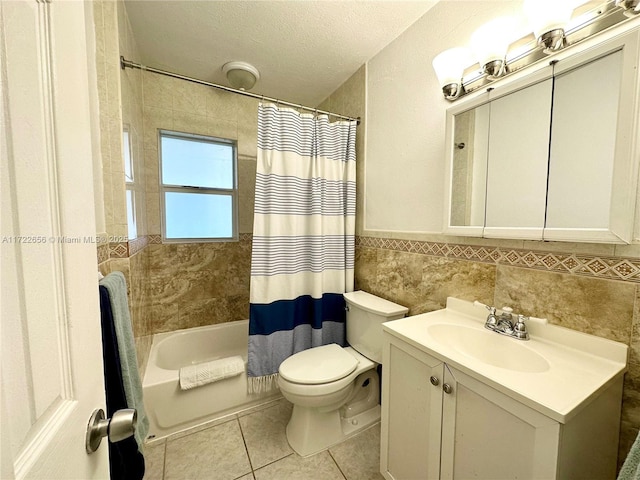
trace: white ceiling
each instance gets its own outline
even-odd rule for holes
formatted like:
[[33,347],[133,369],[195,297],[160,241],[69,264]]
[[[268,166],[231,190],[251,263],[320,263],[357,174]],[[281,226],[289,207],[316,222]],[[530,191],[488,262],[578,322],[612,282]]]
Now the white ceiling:
[[220,68],[227,62],[237,60],[249,62],[259,70],[261,77],[252,92],[310,106],[316,106],[353,74],[361,65],[374,56],[438,2],[425,0],[403,1],[377,0],[267,0],[255,1],[243,0],[211,1],[124,0],[143,64],[211,82],[229,85]]

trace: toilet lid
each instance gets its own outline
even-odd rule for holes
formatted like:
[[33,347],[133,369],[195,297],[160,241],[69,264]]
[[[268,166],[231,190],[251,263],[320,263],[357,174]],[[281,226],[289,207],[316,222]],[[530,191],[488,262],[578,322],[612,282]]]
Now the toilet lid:
[[279,368],[279,373],[284,379],[294,383],[305,384],[319,384],[332,382],[343,378],[355,370],[358,363],[357,359],[337,344],[331,344],[312,348],[297,353],[283,361]]

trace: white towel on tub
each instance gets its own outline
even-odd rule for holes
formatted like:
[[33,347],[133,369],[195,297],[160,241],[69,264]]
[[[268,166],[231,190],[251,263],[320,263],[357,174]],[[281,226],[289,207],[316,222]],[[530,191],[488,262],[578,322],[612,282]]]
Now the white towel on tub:
[[203,385],[239,375],[245,371],[245,363],[241,355],[224,358],[180,368],[179,375],[179,382],[181,390],[188,390]]

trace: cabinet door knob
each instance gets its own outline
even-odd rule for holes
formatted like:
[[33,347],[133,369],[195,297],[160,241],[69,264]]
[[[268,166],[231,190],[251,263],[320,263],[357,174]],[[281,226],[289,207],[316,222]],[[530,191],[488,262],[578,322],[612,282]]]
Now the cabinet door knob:
[[430,379],[430,383],[435,386],[437,386],[439,383],[439,379],[435,376],[431,376]]
[[453,389],[451,385],[447,383],[445,383],[442,388],[443,388],[443,391],[447,394],[451,394],[453,391]]

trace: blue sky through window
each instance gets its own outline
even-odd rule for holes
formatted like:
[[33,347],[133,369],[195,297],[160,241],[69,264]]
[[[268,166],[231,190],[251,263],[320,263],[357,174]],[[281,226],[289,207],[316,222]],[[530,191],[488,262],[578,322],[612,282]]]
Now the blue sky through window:
[[231,238],[233,234],[233,216],[232,197],[228,195],[221,195],[197,193],[165,192],[166,223],[166,238],[171,239],[196,238]]
[[233,146],[228,144],[221,144],[188,138],[178,138],[161,136],[162,158],[162,183],[168,185],[230,189],[234,188],[233,163]]

